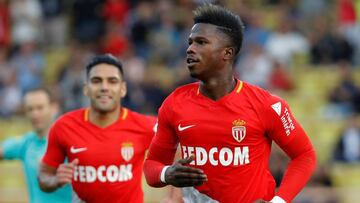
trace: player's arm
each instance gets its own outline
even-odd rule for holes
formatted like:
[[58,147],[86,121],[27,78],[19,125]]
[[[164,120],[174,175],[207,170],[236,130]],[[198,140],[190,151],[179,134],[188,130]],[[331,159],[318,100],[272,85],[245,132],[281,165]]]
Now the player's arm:
[[167,98],[159,110],[157,132],[151,144],[148,155],[144,163],[144,172],[148,185],[155,187],[162,187],[168,184],[179,187],[192,186],[202,184],[206,179],[206,175],[199,169],[187,166],[186,165],[192,161],[194,157],[189,157],[186,159],[181,159],[173,163],[174,157],[178,144],[178,139],[173,129],[171,121],[172,119],[172,106],[171,99]]
[[78,159],[74,159],[69,163],[63,163],[65,159],[66,154],[61,141],[61,137],[58,136],[62,131],[58,124],[56,122],[49,132],[47,148],[41,163],[40,163],[38,179],[39,185],[42,191],[46,192],[50,192],[54,191],[59,188],[68,183],[71,183],[75,166],[79,163]]
[[52,192],[66,184],[71,183],[72,180],[75,167],[78,163],[78,159],[74,159],[71,163],[66,163],[60,164],[57,168],[50,166],[43,162],[40,165],[38,180],[41,190],[45,192]]
[[293,116],[287,103],[281,99],[276,101],[281,103],[278,113],[269,105],[266,112],[267,118],[268,132],[268,136],[276,142],[285,153],[292,159],[288,165],[279,188],[272,202],[291,202],[294,197],[299,193],[309,180],[316,166],[316,153],[310,140],[303,129]]

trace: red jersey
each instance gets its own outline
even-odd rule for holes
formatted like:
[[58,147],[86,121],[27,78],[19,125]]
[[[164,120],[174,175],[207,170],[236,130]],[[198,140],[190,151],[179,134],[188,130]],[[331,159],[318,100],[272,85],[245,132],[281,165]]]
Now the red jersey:
[[138,203],[143,202],[143,192],[141,186],[142,168],[145,152],[149,145],[154,133],[154,125],[156,121],[154,117],[142,115],[122,107],[120,119],[113,124],[105,128],[101,128],[88,121],[88,109],[77,110],[66,114],[57,120],[50,130],[48,146],[46,153],[43,158],[43,162],[48,165],[57,168],[67,157],[69,162],[76,158],[79,159],[79,164],[75,169],[72,184],[74,190],[81,199],[86,202],[109,202],[113,203],[124,202],[133,202]]
[[[166,150],[173,153],[180,142],[183,159],[191,154],[195,154],[195,159],[190,166],[202,169],[207,176],[208,181],[202,185],[195,188],[200,192],[217,201],[226,203],[231,202],[247,203],[259,199],[270,201],[275,194],[275,181],[269,170],[268,165],[272,139],[282,148],[298,137],[306,137],[305,148],[313,149],[305,133],[291,113],[288,105],[284,100],[271,94],[260,88],[238,80],[236,88],[231,92],[217,101],[212,100],[202,95],[199,91],[199,83],[194,83],[178,88],[165,100],[159,111],[158,120],[158,130],[149,152],[148,159],[158,161],[164,164],[171,164],[171,159],[158,156],[156,149]],[[145,176],[147,171],[145,166]]]

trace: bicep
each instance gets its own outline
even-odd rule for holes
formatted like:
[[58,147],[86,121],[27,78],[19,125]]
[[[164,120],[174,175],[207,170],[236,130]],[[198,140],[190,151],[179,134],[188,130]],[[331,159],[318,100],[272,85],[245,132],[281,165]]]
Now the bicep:
[[292,159],[305,151],[312,150],[313,148],[311,142],[306,133],[302,127],[295,118],[292,113],[289,106],[285,101],[281,99],[281,100],[277,102],[281,105],[277,112],[272,108],[268,108],[266,113],[267,117],[267,121],[266,126],[267,130],[267,134],[272,140],[276,142],[283,151]]
[[48,142],[46,151],[42,160],[42,162],[43,162],[50,166],[57,168],[57,166],[64,162],[66,155],[65,149],[59,139],[58,132],[58,131],[55,126],[54,128],[51,128],[48,138]]
[[156,133],[151,143],[148,156],[148,159],[155,160],[160,162],[164,164],[171,164],[173,160],[178,144],[178,138],[173,128],[171,121],[172,120],[171,115],[171,110],[167,108],[169,106],[165,105],[160,108],[158,118],[157,128]]

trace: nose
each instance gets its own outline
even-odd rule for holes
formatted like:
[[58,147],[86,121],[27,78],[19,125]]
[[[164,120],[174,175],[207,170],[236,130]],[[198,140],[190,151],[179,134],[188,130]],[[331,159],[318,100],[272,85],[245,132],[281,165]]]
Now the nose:
[[107,91],[109,88],[109,86],[107,82],[103,82],[101,86],[101,91]]
[[186,51],[187,54],[191,54],[195,53],[193,44],[189,44],[191,45],[188,45],[188,47]]

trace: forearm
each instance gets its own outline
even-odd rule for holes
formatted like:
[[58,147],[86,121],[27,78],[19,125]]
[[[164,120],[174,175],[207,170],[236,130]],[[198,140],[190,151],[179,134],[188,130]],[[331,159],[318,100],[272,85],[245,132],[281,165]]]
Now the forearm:
[[166,186],[166,184],[162,182],[161,183],[160,177],[162,170],[163,169],[165,165],[157,161],[151,160],[146,160],[144,163],[144,172],[146,180],[149,185],[153,187],[162,187]]
[[38,182],[41,190],[45,192],[52,192],[59,188],[60,186],[57,179],[56,172],[57,169],[49,166],[43,163],[41,163],[40,166],[38,178]]
[[43,174],[40,173],[39,177],[38,175],[38,179],[39,185],[41,190],[45,192],[52,192],[58,189],[59,187],[57,180],[55,175]]
[[310,178],[316,166],[316,157],[314,149],[311,149],[291,160],[285,173],[282,181],[278,191],[276,195],[279,196],[287,202],[291,202],[291,201],[301,190],[306,184]]
[[153,187],[162,187],[167,185],[160,181],[160,176],[163,169],[166,165],[169,165],[173,163],[174,156],[177,148],[171,149],[162,148],[155,144],[153,144],[150,149],[149,152],[148,156],[144,163],[144,172],[146,180],[149,185]]

